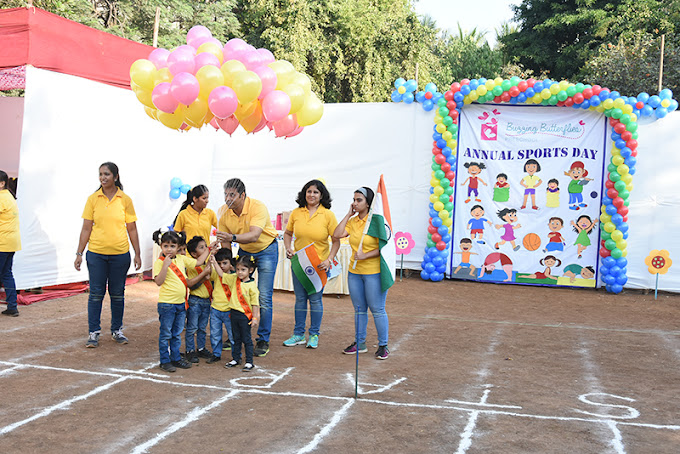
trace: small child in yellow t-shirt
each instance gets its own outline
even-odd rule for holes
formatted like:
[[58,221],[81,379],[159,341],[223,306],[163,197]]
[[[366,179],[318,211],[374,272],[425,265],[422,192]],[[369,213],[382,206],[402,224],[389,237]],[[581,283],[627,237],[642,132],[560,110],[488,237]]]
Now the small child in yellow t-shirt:
[[253,345],[251,333],[251,327],[258,327],[260,318],[259,307],[259,292],[255,282],[251,277],[256,268],[251,256],[242,256],[237,258],[235,266],[236,274],[225,274],[218,268],[216,273],[221,274],[222,283],[228,287],[230,294],[231,327],[234,338],[232,346],[232,360],[224,366],[228,368],[232,368],[241,364],[242,344],[245,348],[246,361],[242,370],[248,372],[254,369],[253,358]]
[[[214,288],[210,280],[210,275],[207,275],[193,286],[190,289],[188,300],[187,318],[185,338],[185,345],[186,349],[185,358],[192,363],[198,363],[200,358],[210,359],[212,355],[209,349],[206,349],[207,327],[210,318],[211,300]],[[195,236],[187,242],[186,247],[189,256],[195,259],[204,254],[206,250],[217,251],[208,245],[202,236]],[[195,278],[205,270],[201,266],[194,268],[187,268],[187,278]],[[205,267],[212,267],[210,261]]]
[[209,254],[208,249],[196,259],[182,255],[178,255],[179,246],[183,241],[184,234],[171,231],[161,234],[159,230],[153,233],[153,240],[160,244],[162,252],[153,267],[154,281],[160,287],[158,309],[160,325],[159,340],[160,368],[167,372],[175,372],[177,367],[185,369],[191,368],[191,364],[180,356],[181,335],[186,319],[187,290],[209,274],[211,268],[206,266],[202,273],[193,278],[187,278],[187,269],[196,267],[198,263],[204,263]]
[[[231,327],[230,314],[229,290],[227,286],[223,285],[221,275],[233,272],[232,255],[230,248],[226,247],[218,250],[212,261],[212,270],[210,278],[213,284],[213,292],[210,310],[210,337],[212,352],[212,356],[205,362],[210,364],[220,361],[224,343],[225,348],[230,349],[233,342],[233,336]],[[226,329],[228,338],[225,342],[223,342],[223,324]]]

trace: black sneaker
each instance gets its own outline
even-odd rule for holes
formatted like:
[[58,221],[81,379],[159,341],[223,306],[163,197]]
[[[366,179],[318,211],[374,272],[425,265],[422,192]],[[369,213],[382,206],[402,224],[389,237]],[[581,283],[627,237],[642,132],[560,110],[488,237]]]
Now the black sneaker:
[[224,343],[223,344],[222,350],[225,351],[230,351],[232,349],[232,345],[231,345],[230,341],[228,341]]
[[184,356],[185,359],[189,362],[193,364],[195,364],[199,363],[198,355],[196,351],[187,351]]
[[119,330],[112,332],[112,339],[118,343],[121,344],[128,344],[128,338],[123,334],[122,329],[119,329]]
[[387,346],[387,345],[383,346],[379,346],[378,349],[375,354],[376,359],[383,360],[384,360],[388,359],[389,355],[389,350]]
[[190,363],[185,359],[181,359],[178,361],[172,361],[172,365],[178,368],[184,369],[188,369],[191,368],[191,363]]
[[211,352],[208,350],[204,348],[203,349],[199,349],[197,352],[197,356],[200,358],[209,359],[213,356]]
[[96,331],[94,332],[90,332],[89,335],[86,345],[87,348],[95,348],[99,346],[99,343],[100,331]]
[[161,369],[167,372],[169,372],[171,373],[176,371],[176,367],[171,363],[161,363],[160,366]]
[[261,357],[262,357],[266,356],[269,351],[269,342],[262,340],[258,340],[256,344],[256,346],[254,350],[254,356]]
[[248,372],[252,371],[255,367],[256,366],[251,363],[246,363],[241,371]]
[[241,364],[241,362],[232,359],[231,361],[225,364],[225,367],[228,368],[232,368],[237,366]]
[[206,363],[210,364],[221,361],[221,357],[213,355],[208,359],[207,359]]
[[18,317],[19,315],[19,311],[16,309],[6,309],[6,310],[1,312],[2,314],[2,315],[14,317]]

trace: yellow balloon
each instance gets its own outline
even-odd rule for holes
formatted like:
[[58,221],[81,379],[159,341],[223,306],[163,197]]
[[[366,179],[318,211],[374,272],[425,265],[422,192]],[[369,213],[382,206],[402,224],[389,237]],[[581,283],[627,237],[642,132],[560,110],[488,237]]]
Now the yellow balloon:
[[631,174],[621,175],[621,180],[628,184],[632,183],[633,180],[633,176]]
[[603,106],[605,110],[610,109],[614,107],[614,101],[611,99],[605,99],[607,100],[603,101],[601,105]]
[[449,218],[443,220],[445,226],[446,225],[447,227],[451,227],[453,222],[452,218],[449,217]]
[[440,134],[442,134],[447,131],[447,130],[446,126],[442,123],[438,123],[436,126],[436,131]]
[[448,219],[450,215],[448,211],[444,210],[440,211],[439,210],[438,216],[443,220]]
[[210,121],[215,117],[209,109],[208,111],[204,117],[203,121],[203,125],[210,123]]
[[615,230],[615,231],[611,233],[611,239],[618,243],[619,241],[623,240],[623,234],[621,231],[617,230]]
[[476,90],[478,96],[483,96],[487,94],[488,90],[486,86],[484,85],[480,85]]
[[493,80],[487,80],[484,85],[487,89],[487,91],[489,91],[493,89],[496,85],[495,81]]
[[222,50],[222,47],[213,42],[204,43],[197,49],[196,54],[202,53],[206,52],[211,54],[218,58],[221,65],[224,58]]
[[160,111],[158,113],[158,119],[162,124],[171,129],[178,130],[181,126],[184,121],[184,112],[183,108],[179,107],[174,113],[168,113]]
[[479,97],[476,91],[471,91],[469,95],[468,95],[471,101],[477,101]]
[[438,202],[434,202],[433,206],[436,211],[442,211],[444,208],[444,204],[440,201],[436,201]]
[[627,249],[623,249],[622,252],[622,257],[626,257],[627,255]]
[[438,113],[436,113],[434,117],[434,122],[438,124],[443,124],[443,117]]
[[447,130],[444,130],[446,131],[442,133],[442,139],[443,139],[448,142],[450,140],[453,138],[453,134]]
[[257,99],[262,89],[262,83],[258,75],[252,71],[245,71],[239,73],[234,76],[232,84],[232,88],[235,92],[238,98],[239,104],[247,104]]
[[573,85],[568,82],[569,81],[563,80],[559,82],[559,86],[560,90],[565,90],[571,85]]
[[445,191],[443,187],[439,186],[436,186],[434,189],[434,194],[437,198],[442,195]]
[[151,61],[144,59],[138,59],[130,66],[130,75],[131,81],[138,85],[138,86],[150,91],[153,90],[155,83],[156,69],[155,65]]
[[625,159],[620,154],[618,155],[614,155],[612,158],[612,163],[616,166],[618,166],[624,163],[625,161]]
[[159,113],[157,109],[148,107],[145,106],[144,109],[146,114],[151,118],[157,121],[158,121],[158,113]]
[[614,147],[613,146],[611,152],[612,156],[620,156],[620,150]]
[[625,239],[621,239],[621,240],[616,242],[616,245],[619,249],[623,250],[627,248],[627,242]]
[[627,184],[626,186],[626,190],[630,192],[633,190],[634,185],[632,184]]
[[402,85],[397,88],[398,93],[400,94],[404,94],[406,92],[406,88]]
[[638,117],[637,116],[636,114],[632,113],[629,114],[630,118],[630,122],[637,122]]
[[625,102],[622,97],[621,99],[620,97],[613,100],[613,104],[614,108],[622,109],[625,105]]
[[155,110],[155,106],[153,104],[152,99],[151,92],[146,90],[140,87],[134,91],[137,98],[144,106]]
[[259,102],[253,102],[246,105],[239,104],[234,114],[239,121],[243,119],[247,118],[253,114],[257,108]]
[[621,109],[624,115],[625,114],[631,114],[633,111],[633,106],[629,104],[625,104]]
[[279,90],[291,83],[292,78],[296,71],[292,65],[288,62],[284,60],[278,60],[273,62],[268,65],[275,73],[277,77],[277,84],[276,89]]
[[157,71],[155,79],[155,85],[157,85],[161,83],[166,82],[170,83],[173,79],[173,75],[168,68],[162,68]]
[[204,119],[208,111],[208,102],[199,98],[190,105],[186,107],[185,112],[185,122],[189,125],[193,127],[200,128],[204,123]]
[[607,223],[609,223],[611,220],[611,216],[605,213],[604,213],[600,215],[600,222],[604,224]]
[[220,69],[211,65],[206,65],[198,70],[196,73],[196,78],[199,82],[200,88],[198,97],[206,102],[212,90],[224,84],[224,77]]
[[305,100],[305,94],[303,89],[299,86],[291,83],[282,89],[289,97],[291,101],[291,108],[288,114],[293,114],[297,112],[304,106]]
[[456,150],[457,144],[457,140],[453,139],[448,141],[447,142],[447,146],[452,150]]
[[629,168],[626,164],[622,164],[617,167],[617,172],[621,175],[625,175],[629,173]]
[[661,106],[665,108],[669,107],[671,103],[672,102],[668,99],[663,99],[661,102]]
[[551,94],[550,89],[545,88],[540,92],[541,98],[546,100],[550,98],[552,96],[552,92]]
[[549,92],[553,95],[557,95],[560,91],[560,84],[554,84],[549,87]]
[[606,110],[602,104],[601,104],[599,105],[594,109],[598,112],[601,113],[602,113]]
[[495,86],[501,86],[503,82],[504,79],[500,77],[498,77],[494,79],[494,82]]
[[533,96],[532,100],[534,104],[540,104],[543,99],[540,93],[538,93]]
[[260,123],[262,119],[262,110],[260,104],[256,103],[257,105],[255,111],[248,117],[240,121],[241,126],[249,133],[253,131]]
[[320,120],[323,114],[323,103],[312,93],[301,110],[297,114],[297,121],[300,126],[308,126],[314,124]]
[[[430,196],[430,202],[434,204],[435,203],[439,201],[439,199],[436,195],[432,194]],[[434,188],[438,187],[442,187],[440,186],[437,186]],[[436,180],[437,182],[439,181],[437,180]]]
[[224,79],[224,85],[231,87],[232,85],[234,76],[239,73],[246,71],[245,65],[241,62],[237,60],[228,60],[222,64],[221,69]]
[[464,97],[464,104],[467,105],[471,104],[472,102],[472,101],[469,95],[468,95]]
[[[433,178],[432,178],[430,182],[431,187],[435,187],[440,186],[440,182],[439,179]],[[432,200],[433,195],[430,195],[432,203],[433,203],[437,200]],[[433,174],[435,173],[433,172],[432,172]]]
[[604,230],[609,233],[610,233],[614,232],[616,228],[614,224],[611,222],[607,222],[605,223],[604,224]]

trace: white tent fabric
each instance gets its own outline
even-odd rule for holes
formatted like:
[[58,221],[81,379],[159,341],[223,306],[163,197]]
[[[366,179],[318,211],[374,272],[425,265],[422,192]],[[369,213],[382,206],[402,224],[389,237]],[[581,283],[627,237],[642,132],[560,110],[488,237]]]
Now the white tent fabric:
[[[184,133],[169,130],[147,116],[132,92],[71,76],[28,67],[20,157],[18,197],[23,248],[16,256],[14,270],[19,289],[87,280],[87,271],[76,272],[73,266],[85,200],[98,186],[98,166],[107,160],[118,164],[122,183],[136,206],[144,270],[152,267],[152,231],[172,223],[181,201],[168,199],[170,178],[179,177],[188,185],[205,184],[211,189],[210,207],[216,211],[222,203],[222,184],[231,176],[243,179],[249,195],[266,203],[273,218],[278,212],[295,208],[294,198],[306,180],[324,178],[334,199],[332,208],[339,220],[346,213],[354,189],[362,185],[375,186],[381,173],[385,175],[395,231],[411,232],[417,245],[405,259],[405,267],[419,269],[427,234],[431,156],[432,112],[424,112],[419,105],[387,104],[326,104],[323,119],[293,139],[275,139],[273,133],[262,132],[247,136],[242,130],[230,137],[209,127]],[[652,248],[680,251],[680,237],[671,233],[680,230],[680,198],[673,187],[680,169],[680,155],[673,152],[673,141],[680,136],[680,113],[641,128],[638,170],[631,198],[629,253],[629,288],[653,288],[654,284],[643,261]],[[660,288],[680,292],[680,263],[659,280]],[[0,157],[0,169],[5,159]]]

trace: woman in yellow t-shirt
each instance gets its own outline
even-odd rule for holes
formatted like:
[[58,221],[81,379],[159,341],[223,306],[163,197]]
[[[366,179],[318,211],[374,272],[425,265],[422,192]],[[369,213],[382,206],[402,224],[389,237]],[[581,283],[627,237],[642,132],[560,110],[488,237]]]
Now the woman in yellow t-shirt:
[[[318,266],[318,274],[325,273],[330,269],[330,264],[335,257],[340,247],[340,239],[333,239],[329,253],[329,238],[334,232],[337,226],[336,216],[330,211],[331,205],[331,196],[324,184],[318,180],[312,180],[306,183],[297,196],[296,201],[299,207],[292,211],[283,237],[287,258],[292,258],[297,252],[312,244],[321,262]],[[292,346],[307,343],[307,348],[317,348],[323,312],[322,294],[323,288],[316,293],[308,280],[303,284],[294,272],[292,276],[295,295],[295,325],[293,335],[283,342],[283,346]],[[307,315],[307,303],[309,299],[310,315],[309,339],[305,340],[305,327]],[[293,247],[291,243],[294,235],[295,241]]]
[[9,179],[8,174],[0,169],[0,281],[5,289],[6,295],[7,309],[1,312],[3,315],[17,317],[19,314],[17,307],[17,295],[16,286],[12,270],[14,254],[21,249],[18,210],[14,194],[8,189]]
[[336,240],[349,236],[350,245],[353,251],[348,272],[348,283],[350,295],[355,311],[355,341],[342,352],[346,354],[366,353],[367,349],[366,344],[366,334],[368,319],[368,308],[372,312],[378,338],[378,349],[375,354],[375,358],[383,360],[389,357],[388,340],[389,323],[385,308],[387,291],[382,291],[380,276],[380,253],[378,239],[369,235],[363,235],[364,228],[367,221],[369,210],[374,197],[374,191],[367,187],[361,187],[355,191],[353,201],[348,212],[338,225],[333,235]]
[[173,230],[177,232],[184,231],[188,242],[196,236],[200,236],[205,240],[206,244],[210,244],[210,239],[211,227],[217,227],[218,224],[215,212],[207,207],[209,200],[209,189],[204,185],[197,185],[187,193],[187,198],[183,203],[177,216],[174,222]]
[[111,330],[113,340],[120,344],[128,344],[128,339],[123,333],[124,293],[126,276],[131,262],[129,251],[129,241],[135,250],[134,264],[137,271],[141,268],[140,248],[136,224],[137,219],[132,200],[124,192],[120,180],[118,167],[113,162],[104,162],[99,169],[100,188],[88,197],[83,213],[83,224],[80,235],[74,265],[76,270],[80,271],[84,249],[88,246],[86,258],[90,285],[90,291],[88,301],[88,314],[89,336],[85,347],[92,348],[97,347],[99,343],[102,304],[108,284],[112,315]]

